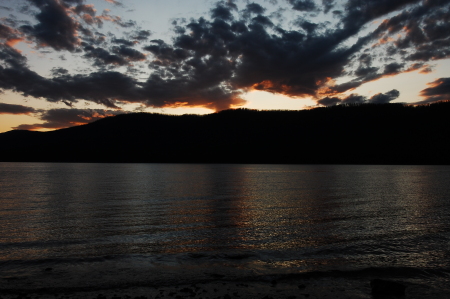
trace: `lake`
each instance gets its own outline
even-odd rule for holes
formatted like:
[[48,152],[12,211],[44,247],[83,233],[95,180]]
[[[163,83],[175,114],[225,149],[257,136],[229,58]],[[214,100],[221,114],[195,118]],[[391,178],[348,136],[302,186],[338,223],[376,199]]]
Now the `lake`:
[[[56,285],[69,288],[76,287],[152,284],[185,283],[221,278],[233,279],[266,278],[313,273],[320,276],[332,273],[378,273],[385,276],[394,274],[445,289],[450,276],[450,166],[296,165],[155,164],[0,163],[0,280],[16,287],[39,288]],[[51,271],[52,275],[42,275]]]

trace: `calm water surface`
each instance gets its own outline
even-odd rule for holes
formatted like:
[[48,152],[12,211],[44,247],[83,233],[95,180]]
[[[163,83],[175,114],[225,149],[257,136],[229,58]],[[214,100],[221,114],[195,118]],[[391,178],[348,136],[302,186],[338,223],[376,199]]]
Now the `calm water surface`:
[[323,165],[212,165],[178,164],[58,164],[36,163],[0,163],[0,278],[31,287],[39,287],[56,284],[69,287],[80,286],[130,284],[191,281],[222,277],[233,279],[248,277],[267,277],[297,273],[341,271],[382,271],[432,280],[448,281],[450,270],[450,166],[367,166]]

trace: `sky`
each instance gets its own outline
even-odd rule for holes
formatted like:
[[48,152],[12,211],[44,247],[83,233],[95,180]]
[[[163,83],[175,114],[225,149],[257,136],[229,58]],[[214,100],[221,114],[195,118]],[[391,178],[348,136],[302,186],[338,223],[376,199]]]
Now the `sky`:
[[15,129],[44,131],[85,124],[104,117],[133,112],[151,112],[171,114],[205,114],[232,108],[297,110],[351,103],[398,103],[423,104],[450,99],[450,0],[234,0],[0,0],[0,133]]

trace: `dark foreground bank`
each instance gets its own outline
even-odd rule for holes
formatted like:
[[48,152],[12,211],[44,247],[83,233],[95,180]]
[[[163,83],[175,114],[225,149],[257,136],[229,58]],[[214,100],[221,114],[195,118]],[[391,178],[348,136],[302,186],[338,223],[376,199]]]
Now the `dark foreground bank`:
[[40,299],[76,299],[80,298],[105,299],[143,299],[166,298],[190,298],[221,299],[244,298],[265,299],[284,298],[291,299],[300,298],[319,299],[323,298],[348,299],[387,299],[391,298],[416,299],[424,299],[429,298],[440,299],[449,298],[450,292],[444,289],[418,282],[410,278],[379,279],[372,276],[341,276],[337,275],[322,277],[302,275],[298,277],[267,277],[259,281],[251,280],[231,281],[224,279],[177,285],[145,286],[133,286],[122,288],[60,288],[56,286],[53,288],[21,290],[17,289],[4,289],[0,291],[0,298],[11,299],[27,298]]
[[298,111],[259,111],[242,109],[225,111],[204,116],[194,115],[173,116],[143,113],[121,115],[100,120],[90,124],[48,132],[12,131],[0,134],[0,161],[55,162],[135,162],[158,163],[282,163],[315,164],[450,164],[450,117],[450,101],[415,107],[400,104],[376,105],[372,104],[341,106]]

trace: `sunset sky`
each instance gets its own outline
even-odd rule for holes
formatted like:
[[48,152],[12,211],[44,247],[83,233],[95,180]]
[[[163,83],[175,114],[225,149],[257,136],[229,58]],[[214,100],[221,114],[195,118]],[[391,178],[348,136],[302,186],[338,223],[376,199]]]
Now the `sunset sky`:
[[257,109],[301,109],[345,103],[429,103],[450,98],[450,0],[263,0],[259,1],[231,0],[0,0],[0,132],[16,129],[39,130],[57,129],[87,123],[106,116],[139,111],[173,114],[197,113],[202,114],[238,107]]

